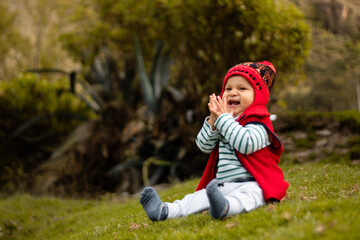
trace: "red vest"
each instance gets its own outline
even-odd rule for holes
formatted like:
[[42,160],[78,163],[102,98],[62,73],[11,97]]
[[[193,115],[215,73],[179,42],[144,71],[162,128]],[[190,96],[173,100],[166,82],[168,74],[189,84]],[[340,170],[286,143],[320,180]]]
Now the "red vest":
[[[273,127],[269,117],[270,115],[265,106],[258,106],[253,106],[242,114],[237,121],[243,126],[250,123],[263,125],[268,132],[271,143],[272,144],[264,148],[251,154],[247,155],[242,154],[236,150],[235,151],[240,162],[255,179],[263,191],[265,200],[267,203],[277,199],[279,201],[285,197],[287,189],[289,185],[284,179],[283,173],[278,165],[283,148],[281,143],[274,133]],[[196,191],[205,188],[210,181],[216,177],[218,157],[219,155],[218,144],[212,152],[209,158],[207,165],[198,185]]]

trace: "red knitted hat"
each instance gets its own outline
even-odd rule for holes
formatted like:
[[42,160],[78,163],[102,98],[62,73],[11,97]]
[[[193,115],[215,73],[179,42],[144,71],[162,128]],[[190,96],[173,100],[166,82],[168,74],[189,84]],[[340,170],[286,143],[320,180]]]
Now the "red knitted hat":
[[252,85],[254,89],[265,93],[268,98],[275,81],[276,76],[276,72],[275,68],[272,63],[266,61],[263,62],[247,62],[238,64],[233,67],[229,70],[225,76],[223,84],[223,88],[221,94],[222,97],[227,80],[234,75],[239,75],[245,77]]

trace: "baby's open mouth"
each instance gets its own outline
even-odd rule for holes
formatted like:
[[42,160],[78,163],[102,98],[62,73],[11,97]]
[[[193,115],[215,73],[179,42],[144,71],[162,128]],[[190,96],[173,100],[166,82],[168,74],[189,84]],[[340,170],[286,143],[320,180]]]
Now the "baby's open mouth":
[[232,100],[231,100],[227,103],[230,105],[239,105],[240,103],[240,101]]

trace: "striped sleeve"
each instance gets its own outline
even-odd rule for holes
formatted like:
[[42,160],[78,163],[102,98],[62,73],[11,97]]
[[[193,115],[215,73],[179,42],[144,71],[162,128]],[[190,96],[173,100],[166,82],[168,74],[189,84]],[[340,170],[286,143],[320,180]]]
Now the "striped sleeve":
[[218,141],[220,136],[220,132],[216,129],[214,132],[208,122],[209,117],[208,116],[205,120],[203,125],[198,134],[196,138],[196,143],[200,150],[205,153],[211,153]]
[[244,127],[234,120],[231,114],[227,113],[220,116],[215,123],[216,128],[217,128],[222,136],[228,141],[230,145],[241,153],[247,155],[255,152],[271,144],[269,140],[269,136],[266,130],[262,125],[258,124],[249,124]]

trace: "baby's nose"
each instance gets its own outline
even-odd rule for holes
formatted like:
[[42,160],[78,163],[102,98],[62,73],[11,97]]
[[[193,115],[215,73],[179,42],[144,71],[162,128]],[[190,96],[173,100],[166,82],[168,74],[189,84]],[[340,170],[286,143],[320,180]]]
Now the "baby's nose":
[[234,89],[233,88],[230,92],[230,95],[235,95],[236,94],[236,90]]

